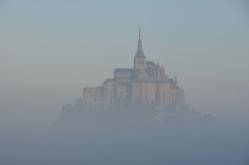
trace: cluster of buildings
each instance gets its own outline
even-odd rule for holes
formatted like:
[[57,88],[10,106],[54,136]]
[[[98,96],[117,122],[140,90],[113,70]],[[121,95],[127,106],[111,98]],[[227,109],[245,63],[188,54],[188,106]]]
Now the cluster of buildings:
[[133,64],[133,68],[116,68],[113,73],[113,78],[106,79],[101,86],[95,87],[88,87],[84,88],[83,93],[83,103],[88,105],[115,104],[140,104],[145,105],[147,104],[160,106],[175,105],[184,105],[184,91],[178,86],[176,78],[172,79],[165,72],[165,68],[161,65],[159,63],[155,63],[151,61],[146,61],[146,58],[142,48],[141,30],[139,28],[139,32],[138,47],[134,59]]

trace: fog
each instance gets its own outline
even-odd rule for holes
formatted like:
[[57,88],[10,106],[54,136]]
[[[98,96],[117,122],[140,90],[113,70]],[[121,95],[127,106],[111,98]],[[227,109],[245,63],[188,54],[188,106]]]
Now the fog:
[[199,164],[216,165],[224,164],[229,165],[247,165],[249,162],[249,140],[248,122],[243,122],[239,121],[235,122],[220,121],[204,122],[165,122],[151,123],[146,117],[146,112],[140,112],[137,114],[131,111],[125,113],[123,112],[106,111],[103,116],[103,112],[80,112],[86,116],[81,116],[84,120],[76,122],[80,117],[71,118],[69,123],[59,124],[54,124],[47,127],[26,126],[26,127],[17,126],[14,128],[1,128],[0,146],[1,144],[0,155],[1,165],[26,165],[37,164],[42,165],[65,164],[90,164],[94,165],[101,164],[171,164],[175,165],[184,164],[195,165]]
[[[210,0],[203,1],[195,0],[182,1],[168,0],[129,0],[125,1],[107,0],[64,1],[50,0],[37,1],[25,0],[0,0],[0,165],[9,165],[100,164],[155,164],[186,165],[204,164],[249,165],[249,96],[249,38],[248,3],[244,1]],[[188,109],[176,117],[174,113],[168,112],[157,112],[150,109],[138,109],[128,108],[123,111],[117,108],[92,110],[85,108],[74,108],[66,110],[62,107],[68,104],[74,104],[75,98],[82,98],[83,87],[100,85],[107,78],[112,78],[114,68],[129,68],[133,66],[133,59],[137,44],[137,30],[139,23],[142,29],[143,47],[147,60],[158,61],[165,66],[166,73],[173,77],[177,75],[179,86],[184,89]]]

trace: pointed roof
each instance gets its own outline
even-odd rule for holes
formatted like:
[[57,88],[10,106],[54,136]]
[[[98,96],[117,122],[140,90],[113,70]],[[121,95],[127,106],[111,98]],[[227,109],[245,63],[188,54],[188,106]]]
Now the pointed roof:
[[140,57],[145,58],[144,51],[143,53],[142,46],[141,32],[141,29],[139,25],[139,33],[138,46],[137,51],[135,57],[136,59],[136,57]]

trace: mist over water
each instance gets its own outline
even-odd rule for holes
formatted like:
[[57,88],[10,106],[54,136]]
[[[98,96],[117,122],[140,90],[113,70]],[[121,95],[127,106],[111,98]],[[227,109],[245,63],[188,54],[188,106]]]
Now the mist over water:
[[[94,165],[105,164],[144,164],[166,164],[177,165],[184,164],[195,165],[199,164],[210,165],[218,165],[222,164],[231,165],[247,165],[249,162],[249,138],[248,121],[225,121],[215,120],[211,121],[165,122],[152,122],[147,118],[148,113],[139,111],[138,113],[130,111],[128,112],[116,112],[112,111],[100,112],[87,111],[78,113],[78,119],[70,112],[73,117],[67,117],[67,121],[62,121],[65,123],[54,123],[49,126],[38,127],[33,125],[27,126],[18,126],[7,128],[1,125],[0,150],[0,160],[1,165],[52,165],[57,164],[64,165],[73,164],[71,165],[90,164]],[[79,121],[80,117],[83,120]],[[123,121],[116,121],[121,119]]]

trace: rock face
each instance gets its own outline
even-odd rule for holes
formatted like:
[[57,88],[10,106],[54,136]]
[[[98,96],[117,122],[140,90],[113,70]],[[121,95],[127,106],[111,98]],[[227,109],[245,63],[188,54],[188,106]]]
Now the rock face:
[[117,105],[94,105],[76,104],[74,105],[68,105],[64,106],[61,115],[57,121],[56,125],[62,128],[67,128],[71,130],[86,131],[94,132],[95,131],[117,131],[136,130],[155,129],[160,127],[176,125],[183,125],[187,123],[191,124],[194,123],[206,123],[215,119],[212,115],[204,115],[199,112],[196,112],[190,109],[186,106],[168,106],[162,107],[134,105],[126,106],[121,107]]

